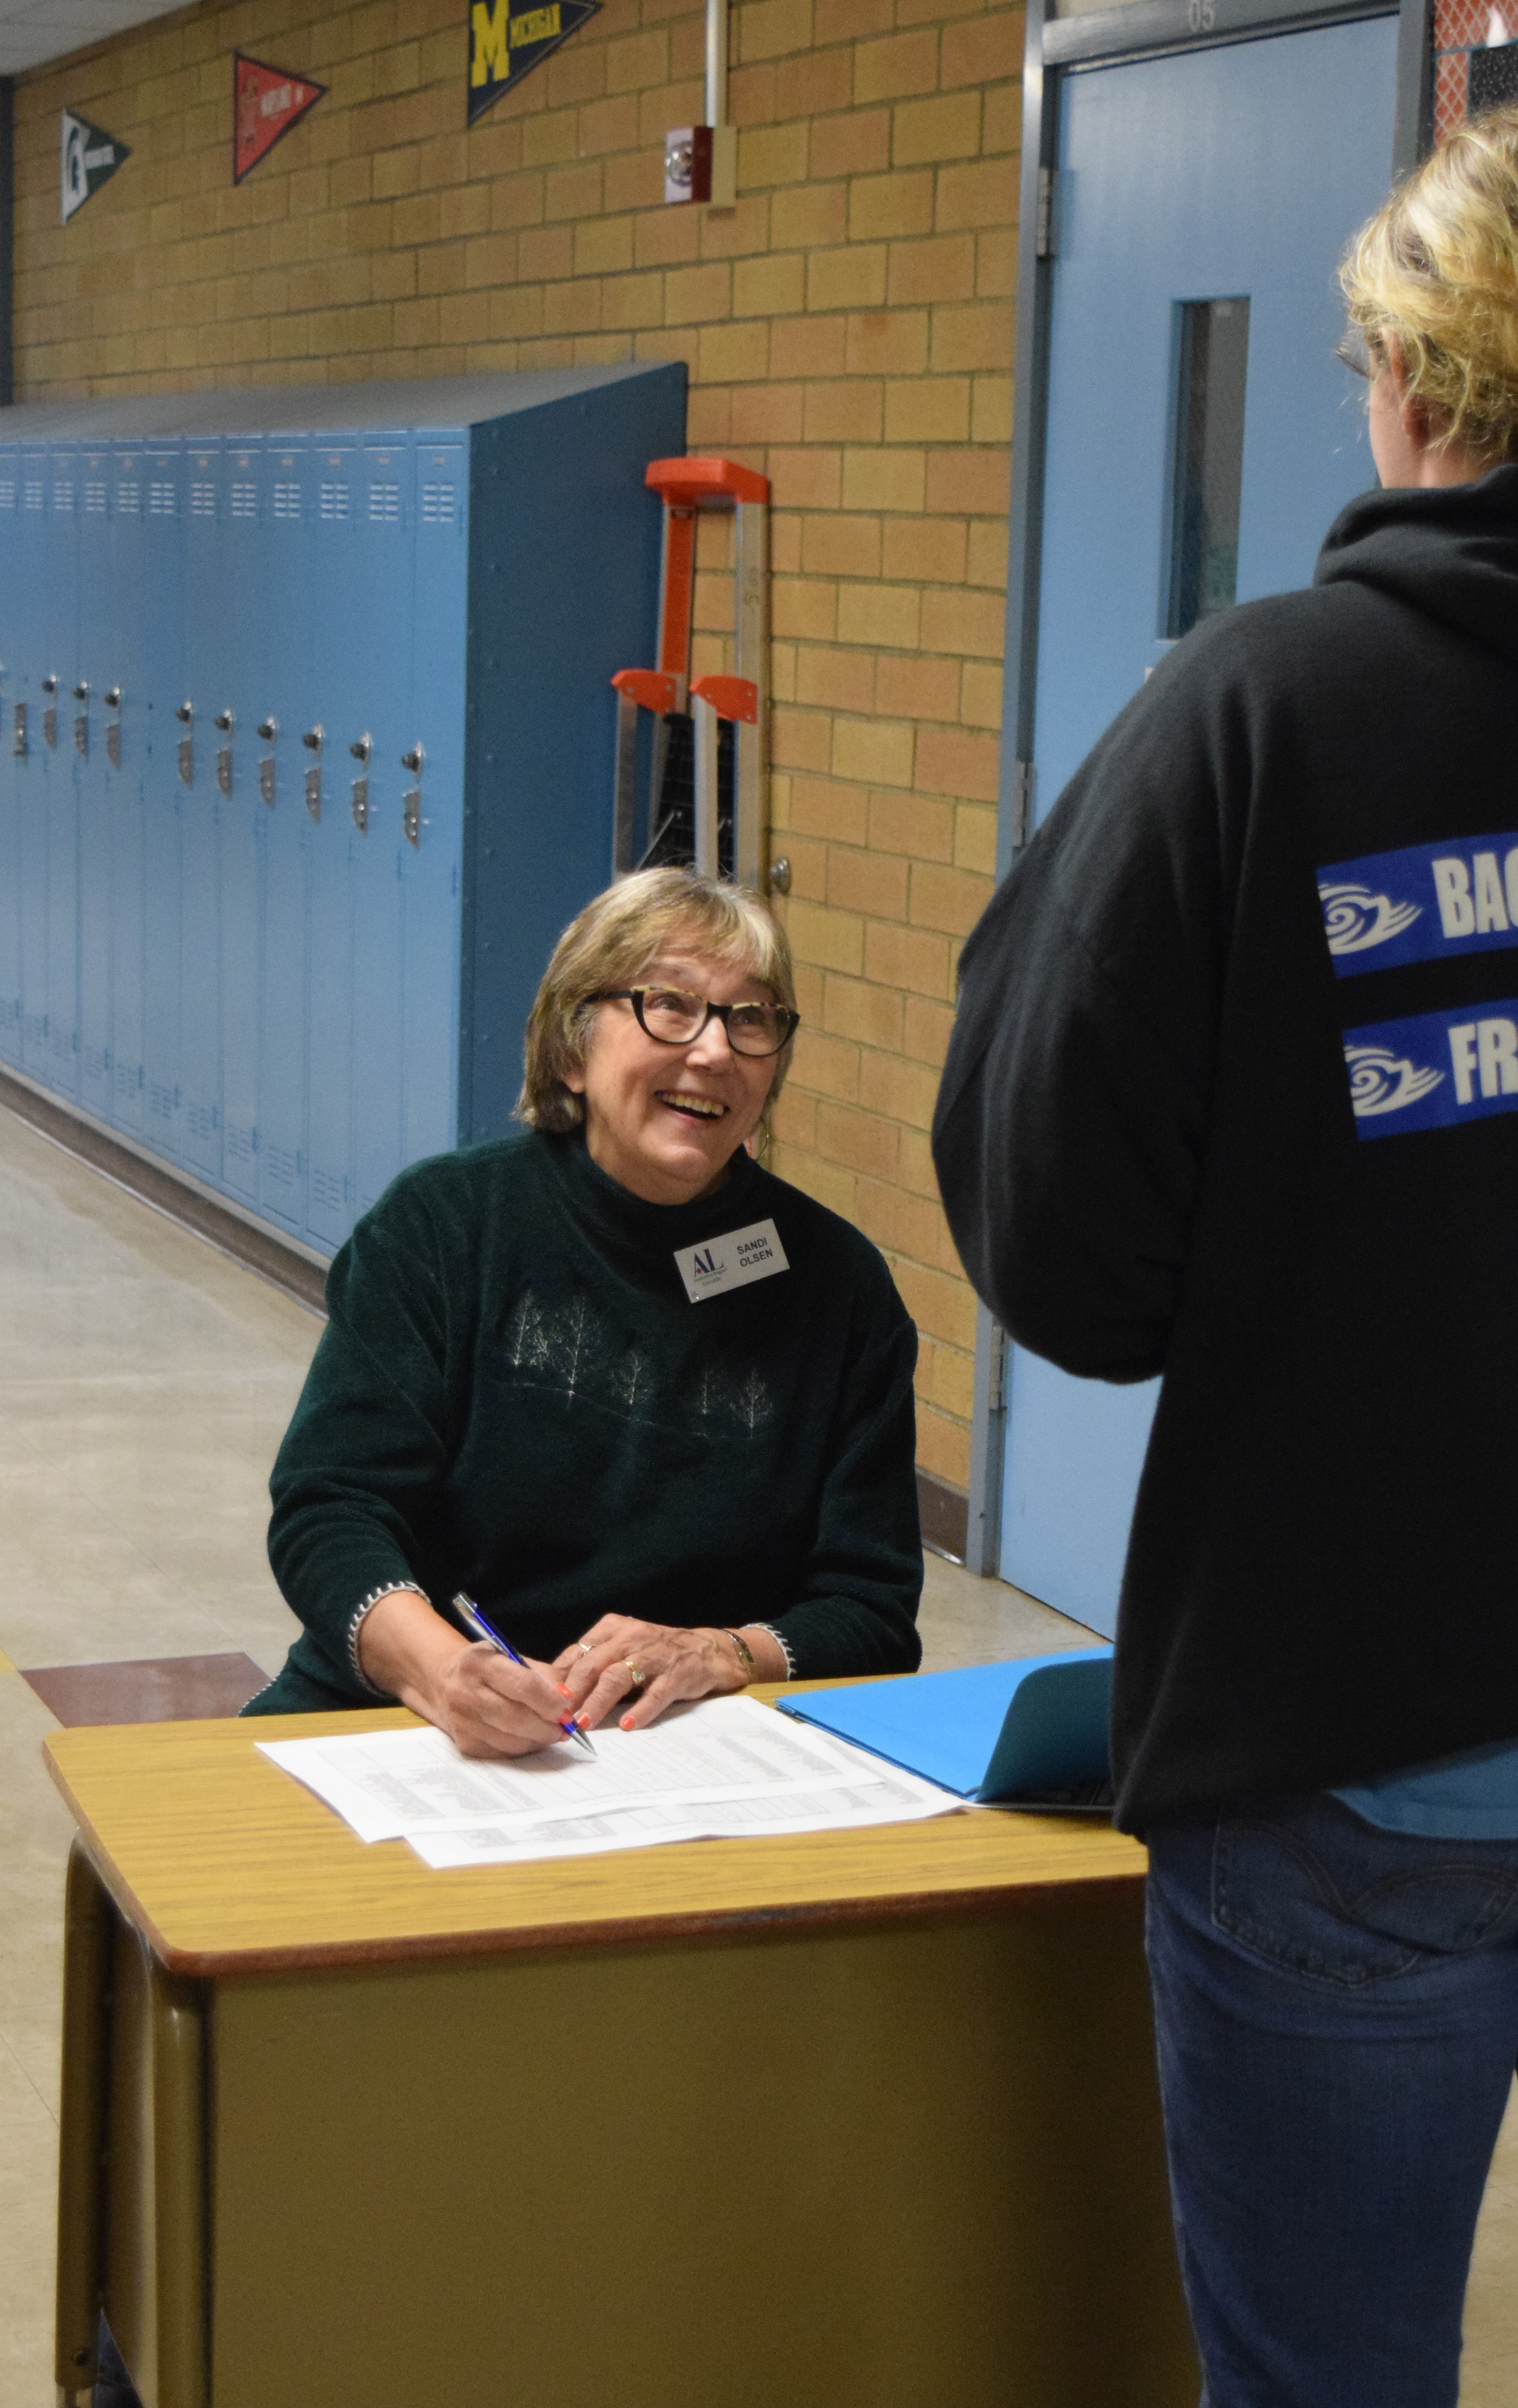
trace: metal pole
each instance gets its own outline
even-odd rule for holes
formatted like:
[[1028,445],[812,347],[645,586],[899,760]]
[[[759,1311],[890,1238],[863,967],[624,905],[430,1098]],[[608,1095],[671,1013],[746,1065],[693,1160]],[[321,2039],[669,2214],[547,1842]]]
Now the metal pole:
[[711,705],[697,695],[692,703],[695,763],[695,867],[699,876],[714,879],[719,876],[720,865],[718,832],[719,800],[719,714]]

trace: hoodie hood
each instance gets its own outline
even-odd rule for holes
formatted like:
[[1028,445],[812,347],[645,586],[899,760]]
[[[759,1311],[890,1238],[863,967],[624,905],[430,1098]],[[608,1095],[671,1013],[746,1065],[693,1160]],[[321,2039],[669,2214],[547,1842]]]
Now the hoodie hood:
[[1375,589],[1491,648],[1518,666],[1518,465],[1496,468],[1478,482],[1439,489],[1399,489],[1368,493],[1346,507],[1328,532],[1314,574],[1317,586],[1348,580]]

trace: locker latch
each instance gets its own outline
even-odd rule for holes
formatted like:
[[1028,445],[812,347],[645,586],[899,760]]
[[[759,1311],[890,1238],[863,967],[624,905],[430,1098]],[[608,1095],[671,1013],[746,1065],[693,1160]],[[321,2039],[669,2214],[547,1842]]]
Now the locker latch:
[[324,730],[320,723],[303,734],[302,744],[318,756],[318,763],[306,772],[304,785],[306,806],[313,822],[320,823],[322,799],[322,774],[319,767]]
[[178,746],[178,773],[182,783],[189,788],[193,785],[193,727],[194,715],[193,703],[188,699],[176,710],[175,719],[189,731],[180,739]]
[[[216,778],[218,788],[223,798],[230,799],[233,794],[233,756],[231,744],[229,740],[225,745],[218,749],[216,756]],[[230,739],[235,724],[234,713],[229,707],[215,715],[213,724],[217,729]]]
[[50,748],[57,748],[57,710],[51,698],[57,695],[58,683],[57,676],[47,676],[42,681],[42,691],[50,698],[43,712],[43,728],[44,739]]
[[[89,728],[87,708],[82,710],[75,716],[74,728],[74,738],[77,751],[82,757],[87,757],[89,749]],[[74,698],[83,706],[87,706],[90,690],[88,681],[80,680],[73,688]]]
[[[258,772],[258,783],[261,799],[266,807],[273,809],[276,799],[276,762],[272,753],[260,758]],[[272,715],[257,724],[256,732],[261,742],[270,746],[275,742],[278,732],[278,722]]]
[[[122,761],[122,735],[119,718],[113,717],[107,722],[106,736],[107,755],[111,767],[120,769]],[[107,690],[104,698],[107,709],[113,713],[119,712],[121,702],[121,690],[118,685]]]
[[18,701],[14,707],[14,719],[12,751],[14,758],[25,758],[27,754],[27,707],[24,701]]
[[351,757],[361,764],[361,774],[352,780],[351,791],[352,824],[360,834],[366,834],[369,821],[369,781],[366,772],[372,750],[372,737],[366,732],[349,746]]
[[[402,800],[403,830],[407,841],[414,848],[419,847],[422,823],[422,794],[420,785],[405,791]],[[401,766],[419,778],[423,768],[425,756],[423,745],[419,741],[401,756]]]

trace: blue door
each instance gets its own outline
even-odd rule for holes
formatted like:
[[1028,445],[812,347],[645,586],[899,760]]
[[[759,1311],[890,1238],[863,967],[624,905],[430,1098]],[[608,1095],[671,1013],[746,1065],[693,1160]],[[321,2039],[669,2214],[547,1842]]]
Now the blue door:
[[[1323,535],[1341,506],[1376,481],[1364,430],[1363,389],[1332,355],[1342,326],[1334,270],[1346,241],[1388,189],[1397,21],[1387,17],[1066,76],[1061,99],[1035,725],[1035,803],[1041,817],[1090,747],[1177,636],[1213,609],[1308,583]],[[1112,1631],[1130,1519],[1157,1390],[1076,1380],[1016,1348],[1010,1365],[1000,1567],[1004,1577],[1095,1628]]]

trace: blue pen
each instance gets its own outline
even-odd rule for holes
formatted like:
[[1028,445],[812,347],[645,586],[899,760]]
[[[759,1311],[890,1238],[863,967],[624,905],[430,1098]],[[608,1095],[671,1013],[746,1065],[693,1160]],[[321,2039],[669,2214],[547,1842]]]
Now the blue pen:
[[[461,1591],[452,1599],[453,1608],[476,1636],[504,1655],[514,1664],[528,1670],[523,1658],[486,1620],[476,1604]],[[567,1739],[575,1742],[594,1757],[596,1752],[587,1733],[572,1721],[566,1721],[560,1726]]]

